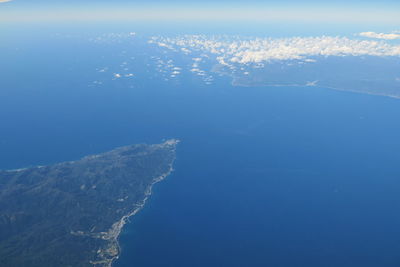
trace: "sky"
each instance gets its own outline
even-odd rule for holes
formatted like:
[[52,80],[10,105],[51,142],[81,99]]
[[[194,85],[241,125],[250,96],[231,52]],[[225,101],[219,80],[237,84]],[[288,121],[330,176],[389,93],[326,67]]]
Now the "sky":
[[245,21],[293,21],[316,22],[361,23],[370,22],[399,24],[400,20],[399,12],[400,8],[400,1],[388,0],[371,1],[367,0],[327,1],[305,0],[285,0],[275,1],[267,0],[263,1],[259,0],[221,0],[217,1],[207,0],[195,0],[191,1],[173,0],[166,1],[162,0],[114,0],[110,1],[102,0],[68,0],[0,0],[0,21],[33,21],[104,20],[201,20],[226,21],[228,20]]
[[67,31],[73,30],[104,30],[115,31],[120,30],[139,31],[156,34],[160,32],[183,34],[221,34],[272,35],[276,37],[333,35],[348,36],[362,32],[372,32],[372,34],[391,34],[400,30],[400,0],[338,0],[334,1],[308,0],[171,0],[19,0],[0,0],[0,24],[7,25],[0,28],[0,33],[18,35],[18,30],[26,34],[25,28],[33,27],[35,33],[46,28],[57,31],[62,31],[62,27]]

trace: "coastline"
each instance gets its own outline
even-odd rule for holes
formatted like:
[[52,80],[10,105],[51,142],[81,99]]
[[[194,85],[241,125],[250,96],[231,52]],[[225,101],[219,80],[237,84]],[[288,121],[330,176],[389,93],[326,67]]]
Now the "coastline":
[[[148,198],[152,195],[152,191],[153,185],[163,180],[167,177],[174,171],[173,167],[176,157],[176,155],[170,164],[168,171],[157,177],[155,177],[144,193],[144,198],[140,202],[136,204],[134,210],[123,217],[112,225],[108,232],[106,232],[103,236],[98,237],[109,241],[109,245],[103,250],[99,249],[97,253],[104,260],[92,262],[89,263],[95,266],[99,266],[112,267],[114,262],[118,259],[121,253],[121,247],[119,243],[119,238],[123,228],[126,223],[128,219],[137,214],[145,205]],[[174,146],[180,142],[179,140],[174,139],[168,140],[158,146],[170,145],[174,145]]]
[[[4,177],[0,183],[1,194],[3,203],[1,225],[5,233],[2,237],[2,246],[11,249],[1,250],[0,265],[15,266],[36,264],[54,266],[58,265],[110,267],[120,255],[121,251],[119,237],[124,226],[130,217],[139,212],[145,205],[152,192],[153,185],[163,180],[173,172],[176,158],[177,139],[164,140],[158,144],[137,144],[119,147],[112,150],[94,155],[85,156],[78,161],[66,161],[48,165],[5,170],[0,172]],[[14,257],[18,253],[13,251],[17,251],[22,257]],[[29,248],[29,252],[24,253]]]
[[250,83],[245,83],[238,81],[242,77],[235,76],[234,74],[227,71],[220,70],[221,66],[217,64],[213,66],[211,72],[226,76],[231,79],[231,85],[235,87],[280,87],[318,87],[327,89],[332,90],[346,92],[376,96],[387,97],[395,99],[400,99],[400,94],[385,93],[377,92],[366,91],[354,89],[348,89],[321,84],[315,83],[317,84],[306,84],[308,83],[303,84],[291,83],[286,84],[280,83],[254,83],[248,82]]

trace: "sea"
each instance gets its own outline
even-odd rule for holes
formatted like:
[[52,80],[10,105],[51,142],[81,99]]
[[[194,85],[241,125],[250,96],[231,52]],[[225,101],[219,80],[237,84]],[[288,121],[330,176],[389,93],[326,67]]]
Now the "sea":
[[[15,33],[15,42],[2,45],[0,71],[0,169],[12,169],[78,159],[86,155],[103,152],[120,146],[138,143],[158,143],[170,138],[180,139],[173,173],[155,186],[144,208],[129,221],[120,235],[121,254],[114,267],[191,266],[228,267],[239,266],[304,267],[400,267],[400,164],[400,100],[387,97],[353,93],[314,87],[236,87],[231,85],[231,78],[217,75],[211,84],[202,83],[188,74],[183,74],[179,81],[166,81],[157,76],[147,79],[151,73],[138,59],[132,81],[107,79],[99,69],[116,65],[127,48],[120,44],[97,44],[89,41],[89,37],[54,33],[46,39],[29,33],[30,42],[21,42],[26,38]],[[102,85],[92,83],[102,79]],[[140,60],[141,53],[134,55]]]

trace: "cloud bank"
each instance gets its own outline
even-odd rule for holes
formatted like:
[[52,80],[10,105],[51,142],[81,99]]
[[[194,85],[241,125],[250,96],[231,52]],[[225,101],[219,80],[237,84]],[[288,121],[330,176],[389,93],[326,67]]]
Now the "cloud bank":
[[13,0],[11,0],[0,0],[0,3],[9,2]]
[[149,42],[154,43],[163,48],[178,51],[184,50],[186,54],[194,52],[199,53],[206,53],[211,55],[222,64],[226,65],[234,63],[245,64],[258,63],[281,60],[309,60],[314,57],[323,56],[400,56],[400,45],[391,45],[384,41],[375,41],[352,39],[345,37],[330,37],[326,36],[316,37],[298,37],[278,39],[266,38],[242,39],[238,38],[210,37],[199,35],[188,35],[181,37],[175,38],[153,37]]
[[390,40],[400,39],[400,33],[396,32],[390,33],[385,33],[367,32],[363,32],[359,34],[359,35],[363,37],[379,39]]

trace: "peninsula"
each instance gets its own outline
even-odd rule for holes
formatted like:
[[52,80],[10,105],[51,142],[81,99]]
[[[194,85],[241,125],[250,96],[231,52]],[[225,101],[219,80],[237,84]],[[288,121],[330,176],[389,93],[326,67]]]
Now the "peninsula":
[[118,236],[128,217],[132,216],[142,208],[151,192],[152,185],[168,176],[173,168],[178,140],[172,139],[161,144],[147,145],[143,144],[121,147],[105,153],[85,157],[79,160],[60,163],[52,165],[6,171],[0,171],[0,266],[110,266],[119,254]]

